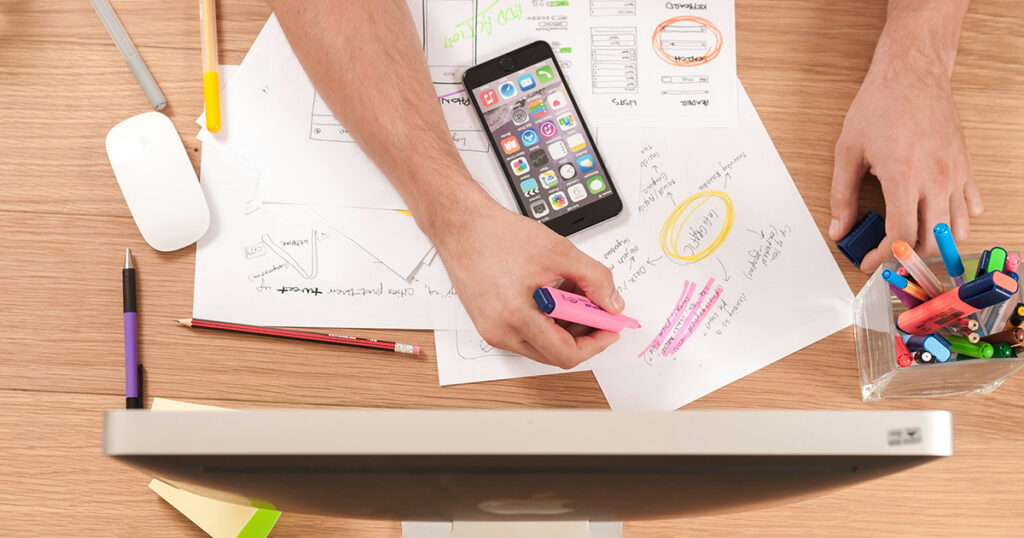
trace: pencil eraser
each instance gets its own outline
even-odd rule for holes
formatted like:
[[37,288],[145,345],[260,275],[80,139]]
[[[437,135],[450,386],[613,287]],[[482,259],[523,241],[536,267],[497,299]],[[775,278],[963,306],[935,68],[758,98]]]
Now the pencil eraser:
[[414,345],[413,352],[414,355],[419,355],[421,349],[419,345]]
[[885,228],[884,219],[874,211],[868,211],[848,234],[837,242],[837,248],[858,268],[866,254],[879,246],[885,236]]

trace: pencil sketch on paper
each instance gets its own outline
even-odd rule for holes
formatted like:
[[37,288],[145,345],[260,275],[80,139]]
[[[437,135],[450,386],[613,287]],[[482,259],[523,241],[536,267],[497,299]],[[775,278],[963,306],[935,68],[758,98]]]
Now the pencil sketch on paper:
[[[262,244],[285,263],[289,267],[293,268],[302,278],[309,280],[315,279],[319,271],[319,265],[317,247],[319,241],[327,238],[327,234],[313,229],[308,238],[286,240],[278,243],[268,234],[262,235],[261,240]],[[298,262],[285,247],[289,246],[303,248],[307,244],[309,248],[309,263],[305,265]],[[252,247],[246,249],[247,255]]]
[[478,334],[472,331],[458,331],[456,338],[456,353],[464,360],[473,360],[482,358],[505,357],[519,357],[516,353],[491,346]]

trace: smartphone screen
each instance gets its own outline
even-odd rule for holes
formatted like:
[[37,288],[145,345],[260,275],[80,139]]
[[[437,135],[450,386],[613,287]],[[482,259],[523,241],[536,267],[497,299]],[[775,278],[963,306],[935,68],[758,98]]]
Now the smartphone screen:
[[487,131],[523,214],[547,225],[563,235],[568,235],[618,214],[622,205],[549,46],[543,42],[537,42],[468,70],[464,79]]

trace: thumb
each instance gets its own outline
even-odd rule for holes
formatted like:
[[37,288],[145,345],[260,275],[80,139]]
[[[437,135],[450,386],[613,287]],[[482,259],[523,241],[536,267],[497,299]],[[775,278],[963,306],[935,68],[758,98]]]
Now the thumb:
[[571,246],[571,252],[567,255],[561,257],[560,275],[573,281],[586,295],[590,300],[609,312],[618,313],[624,309],[625,305],[624,300],[616,289],[611,270],[601,263],[587,255],[574,246]]
[[830,197],[830,202],[832,218],[829,227],[828,235],[831,240],[837,241],[843,238],[853,226],[857,219],[859,188],[863,177],[867,170],[861,149],[845,144],[841,138],[835,151],[834,169]]

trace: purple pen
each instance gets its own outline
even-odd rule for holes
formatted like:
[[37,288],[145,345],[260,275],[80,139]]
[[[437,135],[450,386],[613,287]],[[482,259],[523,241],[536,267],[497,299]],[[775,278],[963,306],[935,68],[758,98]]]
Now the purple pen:
[[136,285],[135,272],[130,249],[126,249],[125,264],[122,273],[123,294],[125,357],[125,381],[126,409],[142,409],[142,395],[140,389],[140,377],[141,367],[138,362],[137,347],[137,326]]

